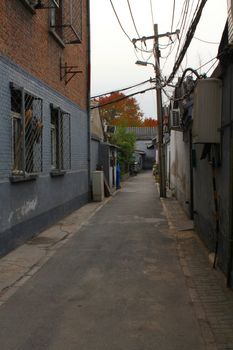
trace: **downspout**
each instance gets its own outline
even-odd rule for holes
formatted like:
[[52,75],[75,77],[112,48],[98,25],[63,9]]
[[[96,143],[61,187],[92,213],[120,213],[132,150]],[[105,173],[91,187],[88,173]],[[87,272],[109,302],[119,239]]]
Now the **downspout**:
[[91,199],[91,141],[90,122],[91,118],[90,117],[90,95],[91,75],[91,48],[90,27],[90,1],[88,0],[86,2],[86,12],[87,32],[87,63],[86,67],[87,83],[86,105],[87,110],[88,128],[87,146],[88,152],[87,156],[88,168],[88,192],[89,202]]
[[212,163],[212,182],[214,199],[215,215],[215,231],[216,235],[215,250],[214,260],[213,264],[213,268],[216,268],[217,257],[218,253],[219,239],[220,226],[219,221],[219,212],[218,195],[216,183],[216,168],[215,159],[213,156]]
[[192,136],[192,131],[190,128],[189,133],[189,148],[190,166],[190,203],[189,207],[190,219],[193,220],[194,216],[194,191],[193,186],[194,188],[193,170],[193,163],[194,165],[193,158],[193,153]]

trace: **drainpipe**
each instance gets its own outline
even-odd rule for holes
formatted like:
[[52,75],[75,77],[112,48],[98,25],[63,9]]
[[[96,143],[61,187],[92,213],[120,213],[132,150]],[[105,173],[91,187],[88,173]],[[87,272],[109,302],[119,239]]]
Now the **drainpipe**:
[[193,190],[194,185],[193,174],[193,153],[192,136],[192,130],[190,130],[189,133],[189,147],[190,165],[190,202],[189,207],[190,219],[193,220],[194,216],[194,188]]
[[86,105],[87,110],[88,128],[88,132],[87,145],[88,153],[87,157],[88,167],[88,182],[89,202],[91,199],[91,141],[90,122],[91,118],[90,117],[90,100],[91,70],[91,50],[90,29],[90,0],[86,0],[86,12],[87,32],[87,63],[86,68],[87,80],[87,84]]
[[216,168],[215,159],[213,156],[212,163],[212,182],[214,199],[215,213],[215,231],[216,235],[215,250],[214,260],[213,264],[213,268],[216,268],[217,257],[218,253],[219,239],[219,233],[220,229],[219,218],[219,209],[218,198],[218,194],[216,184]]

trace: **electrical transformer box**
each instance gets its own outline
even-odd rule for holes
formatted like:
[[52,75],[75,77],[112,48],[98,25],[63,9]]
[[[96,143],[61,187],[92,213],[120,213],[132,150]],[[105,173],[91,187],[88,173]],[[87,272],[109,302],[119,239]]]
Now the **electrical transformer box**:
[[193,116],[193,126],[192,130],[193,136],[193,143],[220,143],[221,135],[220,131],[221,123],[222,96],[222,85],[221,80],[213,78],[207,78],[209,79],[198,80],[195,89],[194,93]]

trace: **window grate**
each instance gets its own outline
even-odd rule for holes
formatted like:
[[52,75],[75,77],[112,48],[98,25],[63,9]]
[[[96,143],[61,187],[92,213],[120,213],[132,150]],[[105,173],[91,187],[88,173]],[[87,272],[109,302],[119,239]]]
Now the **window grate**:
[[70,124],[70,114],[64,112],[59,108],[51,107],[51,164],[52,170],[60,171],[67,170],[71,168],[71,140],[70,129],[71,131]]
[[15,87],[11,83],[11,107],[12,129],[12,175],[18,175],[35,174],[42,171],[42,131],[43,127],[42,120],[42,101],[40,98],[33,96],[22,88]]
[[81,42],[82,36],[82,0],[59,0],[59,8],[53,8],[50,10],[51,17],[50,15],[51,21],[50,19],[51,26],[61,38],[65,44],[76,44]]

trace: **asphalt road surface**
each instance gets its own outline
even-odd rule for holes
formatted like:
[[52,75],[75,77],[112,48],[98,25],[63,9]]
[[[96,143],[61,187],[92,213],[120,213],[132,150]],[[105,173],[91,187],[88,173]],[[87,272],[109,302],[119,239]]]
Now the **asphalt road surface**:
[[83,226],[79,232],[57,251],[55,255],[0,308],[0,350],[140,350],[205,350],[201,333],[187,289],[177,254],[176,241],[169,229],[158,195],[151,172],[146,172],[128,180],[117,194]]

